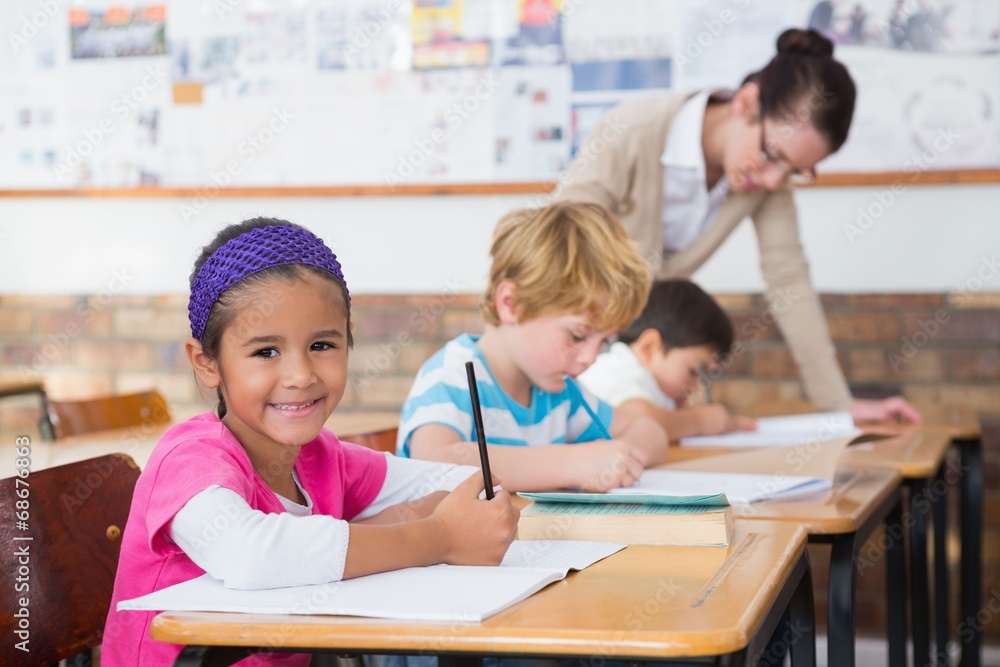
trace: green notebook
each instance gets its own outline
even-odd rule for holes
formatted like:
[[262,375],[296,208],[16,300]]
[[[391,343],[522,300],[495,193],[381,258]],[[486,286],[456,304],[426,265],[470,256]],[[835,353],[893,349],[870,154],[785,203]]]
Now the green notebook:
[[614,494],[566,491],[556,492],[518,492],[518,495],[532,500],[536,502],[553,503],[611,504],[620,505],[624,504],[635,505],[663,505],[689,507],[696,506],[721,507],[730,505],[724,493],[705,495],[672,496],[655,494]]

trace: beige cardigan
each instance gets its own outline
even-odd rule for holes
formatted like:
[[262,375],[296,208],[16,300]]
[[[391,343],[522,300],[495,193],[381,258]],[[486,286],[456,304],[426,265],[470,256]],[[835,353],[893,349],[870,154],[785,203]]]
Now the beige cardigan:
[[757,235],[762,273],[767,285],[768,310],[736,331],[738,341],[754,340],[776,321],[801,371],[808,397],[820,409],[846,409],[852,400],[829,334],[820,302],[812,286],[798,232],[796,208],[788,185],[774,192],[762,190],[728,195],[717,216],[689,248],[662,258],[662,218],[664,174],[660,158],[673,117],[688,96],[674,93],[636,98],[613,108],[592,130],[567,173],[562,176],[553,194],[559,200],[598,201],[616,214],[660,278],[689,278],[717,249],[747,215],[752,218]]

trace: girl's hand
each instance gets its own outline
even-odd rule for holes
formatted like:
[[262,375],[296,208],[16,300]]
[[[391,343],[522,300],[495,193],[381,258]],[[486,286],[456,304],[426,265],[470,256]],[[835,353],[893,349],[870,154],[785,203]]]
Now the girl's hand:
[[[482,473],[475,473],[461,483],[438,504],[430,518],[439,522],[441,537],[446,547],[443,562],[458,565],[499,565],[512,541],[516,538],[519,510],[511,504],[510,494],[502,489],[495,492],[493,500],[481,500],[480,495],[485,488]],[[499,479],[494,475],[494,481],[499,484]]]
[[569,451],[573,457],[573,463],[577,468],[577,486],[587,491],[602,492],[614,488],[631,486],[641,475],[646,465],[646,455],[642,450],[632,446],[627,440],[616,439],[572,446]]

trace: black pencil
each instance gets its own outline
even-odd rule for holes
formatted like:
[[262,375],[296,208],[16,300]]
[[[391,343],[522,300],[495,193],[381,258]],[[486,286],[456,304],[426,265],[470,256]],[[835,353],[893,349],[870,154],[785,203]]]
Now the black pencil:
[[476,377],[473,362],[465,363],[467,374],[473,415],[480,456],[485,488],[485,496],[487,500],[492,500],[494,496],[492,478],[489,463],[487,447],[483,424],[480,400],[478,393]]
[[700,370],[701,379],[704,391],[706,403],[711,404],[713,401],[711,390],[711,383],[707,374],[706,368],[703,365]]

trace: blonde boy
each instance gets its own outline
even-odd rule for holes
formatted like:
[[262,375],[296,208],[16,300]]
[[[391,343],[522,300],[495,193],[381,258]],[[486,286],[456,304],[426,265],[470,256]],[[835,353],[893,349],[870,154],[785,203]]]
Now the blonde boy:
[[664,431],[650,418],[616,410],[574,383],[573,379],[591,365],[610,336],[628,325],[644,307],[652,274],[613,215],[598,204],[568,202],[507,214],[498,224],[491,249],[493,260],[482,308],[488,326],[482,336],[458,335],[422,366],[403,408],[397,448],[399,455],[438,461],[478,465],[479,461],[464,363],[474,361],[491,464],[506,489],[513,491],[576,487],[597,491],[632,484],[646,466],[663,462],[668,442]]

